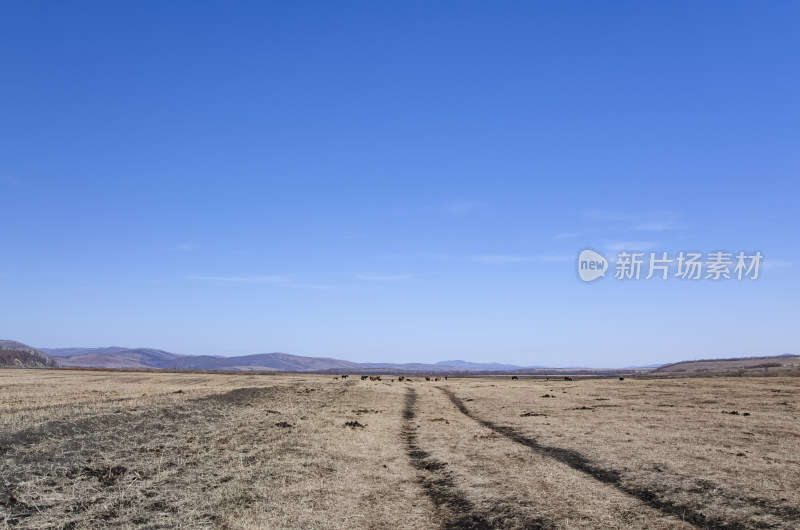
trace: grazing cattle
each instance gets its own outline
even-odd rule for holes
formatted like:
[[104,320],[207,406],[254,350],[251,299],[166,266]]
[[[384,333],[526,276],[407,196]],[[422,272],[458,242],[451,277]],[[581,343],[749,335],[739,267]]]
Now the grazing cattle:
[[426,382],[427,381],[430,381],[430,377],[425,377]]
[[405,381],[410,382],[412,382],[412,379],[408,378],[406,378]]
[[433,380],[436,381],[440,381],[441,379],[441,377],[437,377]]
[[376,376],[370,376],[370,381],[376,381],[378,380]]
[[449,379],[447,378],[449,377],[445,376],[445,380]]
[[546,381],[549,381],[550,380],[548,376],[546,379]]
[[349,376],[346,373],[345,375],[341,375],[341,379],[344,380]]
[[621,381],[624,381],[625,378],[623,377],[619,377],[620,382]]
[[405,376],[401,376],[398,378],[398,382],[399,381],[401,382],[405,380]]
[[520,378],[517,376],[512,376],[511,379],[513,380],[517,380]]
[[564,376],[564,381],[573,381],[573,379],[571,377],[567,376],[565,378]]
[[339,377],[333,377],[335,378],[333,379],[338,381],[339,379]]
[[369,377],[365,375],[362,375],[361,378],[362,381],[366,380]]

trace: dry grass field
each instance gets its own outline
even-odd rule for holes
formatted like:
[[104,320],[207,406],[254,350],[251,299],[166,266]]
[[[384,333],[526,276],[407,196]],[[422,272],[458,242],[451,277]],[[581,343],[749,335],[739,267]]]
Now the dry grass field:
[[256,375],[0,370],[0,526],[26,528],[566,528],[800,528],[800,382],[799,378],[615,379],[563,381],[502,377],[403,382],[360,380],[355,373],[345,381],[319,375]]

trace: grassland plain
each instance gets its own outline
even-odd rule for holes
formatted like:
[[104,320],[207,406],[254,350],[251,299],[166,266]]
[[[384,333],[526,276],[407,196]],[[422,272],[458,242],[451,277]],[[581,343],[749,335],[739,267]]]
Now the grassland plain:
[[179,528],[795,528],[800,527],[800,378],[607,379],[566,381],[502,377],[456,378],[433,383],[413,376],[411,382],[361,380],[353,375],[344,381],[321,375],[286,375],[0,370],[0,526],[26,528],[91,528],[114,527]]

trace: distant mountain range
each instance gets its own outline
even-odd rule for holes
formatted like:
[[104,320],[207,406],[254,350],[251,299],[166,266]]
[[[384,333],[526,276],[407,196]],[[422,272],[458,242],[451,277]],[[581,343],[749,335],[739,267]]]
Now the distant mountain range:
[[775,360],[770,366],[795,366],[798,356],[789,354],[773,357],[757,357],[684,362],[665,365],[658,364],[602,369],[579,367],[522,366],[499,363],[479,363],[460,360],[448,360],[435,363],[360,363],[325,357],[310,357],[279,353],[269,353],[239,356],[183,355],[150,348],[109,347],[35,348],[16,341],[0,340],[0,367],[41,368],[58,366],[71,367],[122,369],[160,369],[279,372],[381,373],[421,372],[426,373],[510,372],[542,375],[562,372],[594,374],[609,373],[619,370],[657,372],[663,373],[707,370],[705,363],[711,363],[717,369],[717,365],[768,368],[763,362]]
[[46,348],[40,349],[52,357],[62,366],[67,367],[183,369],[192,370],[259,371],[286,371],[309,372],[326,371],[359,372],[394,371],[405,372],[508,371],[543,367],[524,367],[515,365],[494,363],[477,363],[459,360],[442,361],[434,364],[420,363],[359,363],[332,358],[299,356],[282,353],[270,353],[227,357],[204,355],[181,355],[160,350],[144,348],[108,347],[96,348]]
[[447,369],[458,368],[469,370],[488,371],[498,371],[517,370],[525,368],[530,369],[548,368],[543,366],[532,366],[524,367],[515,365],[496,363],[477,363],[460,360],[451,360],[449,361],[445,361],[437,362],[436,365],[447,367],[449,368]]

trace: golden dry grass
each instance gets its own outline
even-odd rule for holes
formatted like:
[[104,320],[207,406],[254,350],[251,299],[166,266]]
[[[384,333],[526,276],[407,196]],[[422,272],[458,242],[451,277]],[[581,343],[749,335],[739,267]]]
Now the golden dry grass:
[[503,377],[426,382],[416,377],[412,383],[360,381],[352,375],[345,383],[322,375],[191,374],[0,370],[0,525],[28,528],[142,527],[153,528],[489,528],[685,528],[689,527],[796,528],[800,523],[800,475],[798,471],[800,380],[792,378],[546,381]]

